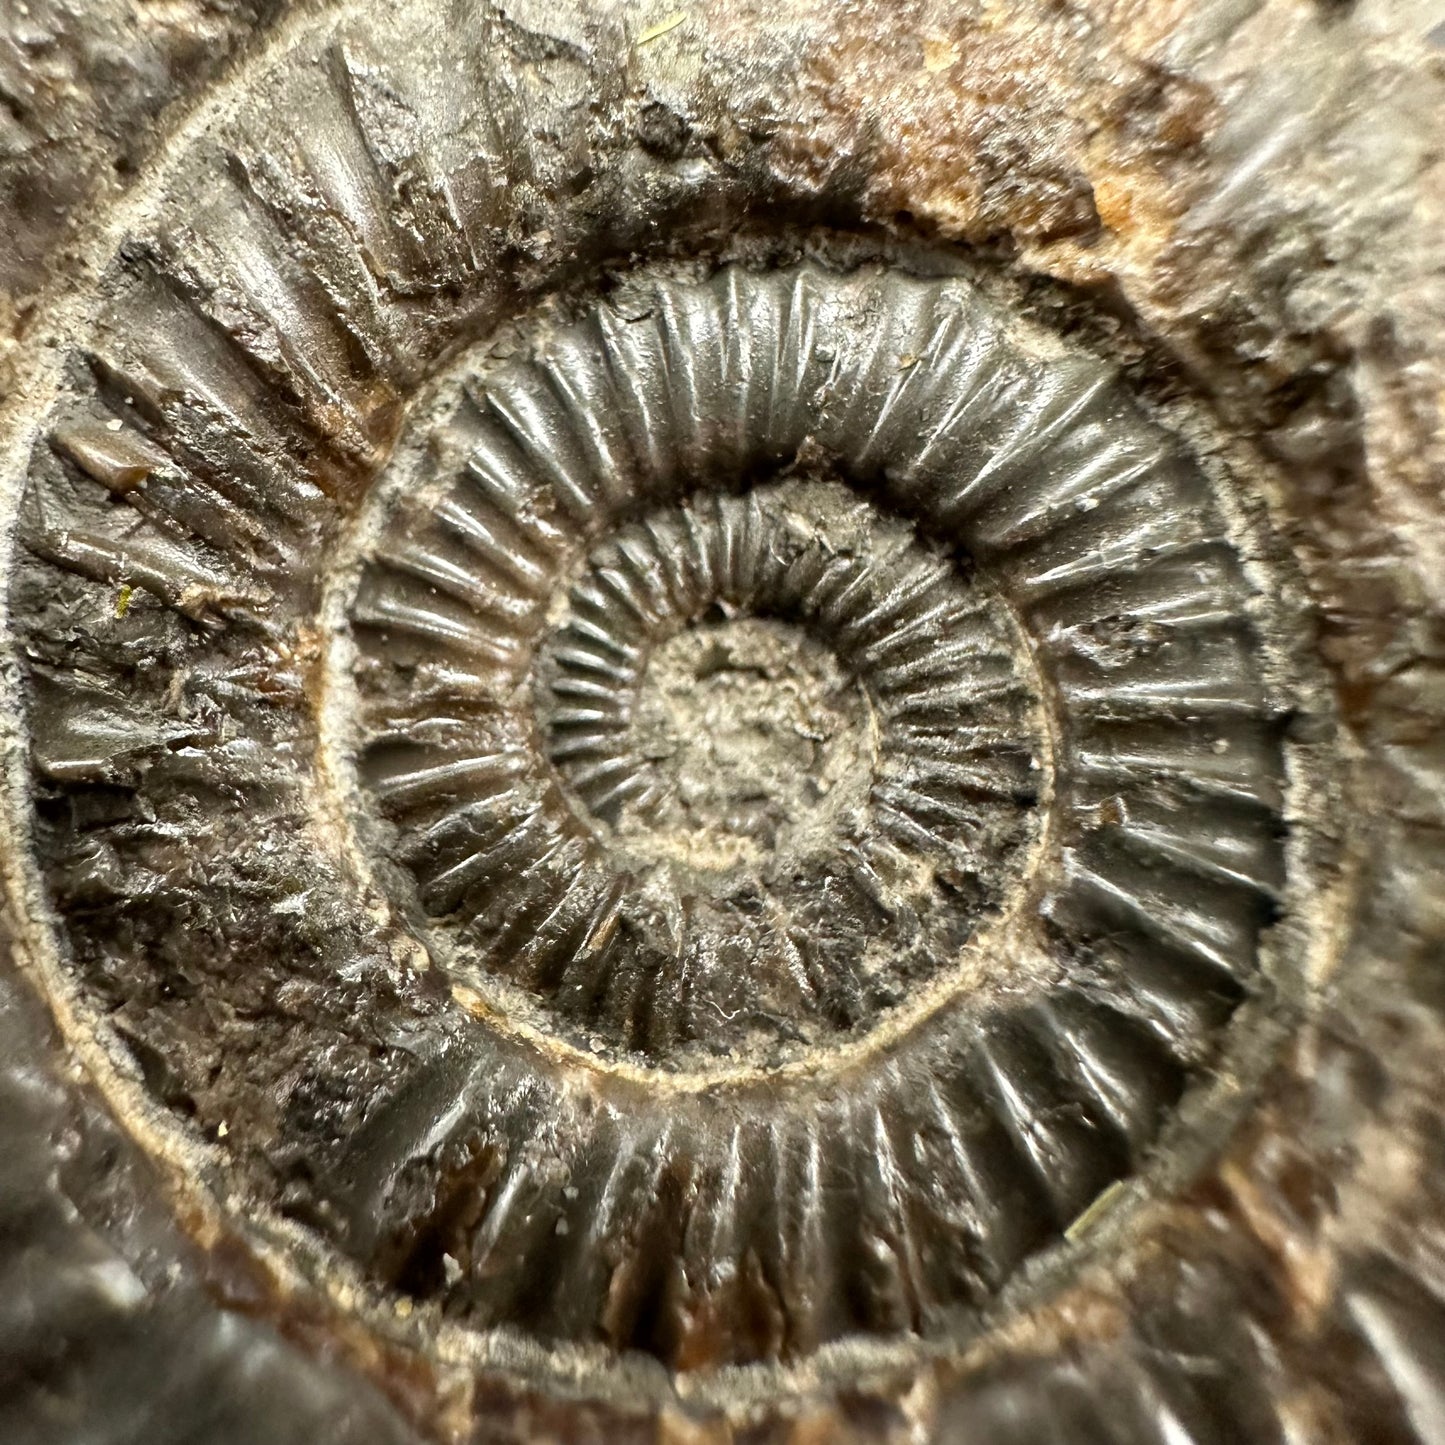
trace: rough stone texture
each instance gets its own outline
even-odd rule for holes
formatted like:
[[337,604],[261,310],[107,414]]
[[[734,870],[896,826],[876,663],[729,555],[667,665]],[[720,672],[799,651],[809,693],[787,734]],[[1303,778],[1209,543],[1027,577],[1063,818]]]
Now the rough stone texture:
[[[119,541],[78,548],[76,518],[103,511],[82,487],[64,525],[27,510],[9,596],[25,676],[81,677],[97,706],[67,733],[7,667],[9,884],[21,967],[0,998],[5,1047],[5,1392],[11,1438],[213,1438],[794,1440],[1433,1441],[1445,1432],[1445,1173],[1439,1103],[1445,794],[1440,412],[1445,391],[1445,77],[1438,6],[1373,3],[718,4],[665,29],[663,8],[521,4],[363,15],[328,58],[408,221],[389,231],[323,153],[304,204],[282,186],[283,136],[335,136],[308,49],[333,21],[292,15],[264,37],[257,8],[87,7],[7,16],[18,158],[5,161],[13,295],[52,282],[40,307],[14,302],[13,393],[3,412],[7,519],[28,476],[58,489],[82,472],[124,497],[176,458],[263,433],[276,394],[325,442],[308,454],[302,545],[283,557],[156,552],[147,571]],[[434,1120],[446,1098],[476,1088],[453,999],[345,889],[347,861],[310,847],[288,764],[246,777],[261,805],[222,869],[192,887],[173,844],[147,885],[87,855],[50,895],[97,940],[81,990],[50,965],[41,889],[18,860],[55,843],[56,809],[28,834],[31,742],[50,806],[102,756],[107,788],[170,766],[216,800],[234,778],[207,755],[207,719],[306,717],[317,643],[298,629],[208,672],[204,638],[312,595],[327,511],[360,505],[424,379],[512,307],[588,283],[568,266],[593,255],[692,249],[775,210],[784,221],[933,245],[995,267],[1009,304],[1117,361],[1146,404],[1265,500],[1309,587],[1311,631],[1294,646],[1325,665],[1348,736],[1322,780],[1343,805],[1299,819],[1321,887],[1286,936],[1307,986],[1273,1000],[1274,1063],[1221,1079],[1239,1102],[1230,1134],[1124,1210],[1085,1209],[1069,1229],[1075,1253],[935,1354],[854,1352],[789,1376],[677,1377],[636,1358],[575,1374],[524,1340],[475,1353],[408,1323],[411,1297],[376,1297],[304,1238],[250,1216],[265,1178],[222,1148],[228,1098],[272,1099],[247,1128],[365,1140],[367,1168],[406,1120]],[[134,379],[168,336],[140,338],[145,277],[160,274],[247,348],[269,389],[227,441],[201,429],[159,379],[144,424],[119,441],[91,405],[93,351]],[[314,296],[262,290],[226,250],[243,228],[221,195],[228,155],[241,157],[258,207],[276,206],[332,294],[353,283],[330,263],[359,248],[403,345],[359,355],[326,334]],[[250,942],[259,964],[303,938],[317,966],[286,992],[220,995],[180,930],[156,931],[174,894],[211,939],[258,886],[246,847],[270,828],[293,890]],[[110,941],[188,982],[217,1052],[208,1060],[139,1040],[95,1048],[96,1003],[126,996]],[[486,196],[486,165],[526,157],[479,265],[450,218]],[[140,121],[208,85],[235,98],[176,136]],[[244,1061],[255,1018],[277,1021],[286,1091]],[[418,1031],[359,1041],[347,1030],[381,996]],[[358,1107],[404,1076],[422,1080],[369,1135],[358,1135]],[[1329,709],[1317,696],[1293,712],[1292,745],[1324,748]],[[291,1202],[304,1229],[336,1227],[303,1187]],[[130,182],[127,167],[146,153],[174,158],[175,171]],[[365,1199],[332,1201],[354,1234],[375,1224]],[[768,1296],[743,1276],[738,1293],[768,1336]],[[250,33],[256,52],[228,77],[209,70]],[[183,844],[212,825],[201,812],[164,821]],[[103,830],[116,799],[91,795],[84,826]],[[60,1016],[59,1036],[27,992],[38,982]],[[407,72],[427,47],[466,62]],[[277,1148],[264,1165],[293,1184],[296,1158]],[[113,644],[147,665],[104,674]],[[427,290],[443,247],[454,284]],[[474,106],[492,68],[509,79]]]
[[125,191],[165,135],[168,106],[185,104],[283,9],[279,0],[164,0],[15,0],[0,20],[0,396],[9,389],[9,357],[23,340],[28,319],[46,285],[73,281],[76,256],[69,242],[105,202]]
[[380,1393],[329,1361],[327,1349],[302,1355],[268,1324],[217,1306],[202,1255],[169,1213],[162,1178],[136,1151],[86,1085],[25,983],[8,975],[0,987],[0,1047],[10,1062],[0,1082],[0,1144],[5,1160],[5,1187],[0,1199],[4,1303],[0,1324],[0,1434],[17,1445],[76,1439],[134,1440],[301,1441],[316,1439],[401,1442],[410,1436]]

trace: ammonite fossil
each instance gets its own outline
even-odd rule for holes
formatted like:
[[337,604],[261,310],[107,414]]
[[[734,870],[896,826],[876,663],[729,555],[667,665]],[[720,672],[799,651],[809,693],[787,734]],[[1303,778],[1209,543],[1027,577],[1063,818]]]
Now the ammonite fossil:
[[[92,20],[45,13],[5,21],[33,79],[47,54],[81,56],[69,101],[16,88],[15,125],[63,143],[10,173],[16,299],[49,264],[54,281],[16,325],[6,405],[6,971],[0,978],[0,1439],[1304,1442],[1445,1439],[1445,1159],[1440,1150],[1440,691],[1441,73],[1435,16],[1326,4],[614,6],[414,0],[233,13],[237,58],[218,69],[141,30],[119,43],[168,78],[128,102],[86,89]],[[90,218],[39,204],[43,174],[64,196],[110,194]],[[102,167],[87,115],[139,127]]]

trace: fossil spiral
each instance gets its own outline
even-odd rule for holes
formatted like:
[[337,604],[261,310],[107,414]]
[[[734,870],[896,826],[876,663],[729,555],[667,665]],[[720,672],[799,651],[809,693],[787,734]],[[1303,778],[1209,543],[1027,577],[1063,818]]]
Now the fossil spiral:
[[[1445,1405],[1429,1076],[1439,1003],[1417,961],[1442,934],[1416,886],[1431,858],[1432,736],[1430,560],[1371,407],[1409,408],[1443,329],[1350,352],[1343,322],[1415,297],[1428,157],[1410,150],[1372,195],[1403,236],[1394,273],[1351,231],[1337,176],[1315,177],[1322,208],[1241,198],[1308,126],[1300,97],[1358,82],[1335,19],[1301,19],[1299,71],[1258,114],[1226,75],[1265,20],[1150,26],[920,7],[873,63],[857,50],[880,16],[786,8],[796,33],[752,13],[415,3],[290,14],[167,135],[159,158],[96,227],[85,286],[50,296],[9,416],[7,882],[16,952],[53,1018],[7,975],[0,1011],[31,1092],[13,1082],[19,1219],[62,1266],[27,1286],[23,1308],[75,1354],[21,1359],[16,1429],[94,1419],[96,1438],[128,1438],[99,1404],[151,1337],[174,1363],[174,1437],[254,1438],[329,1420],[338,1439],[1304,1440],[1437,1437]],[[1303,254],[1326,280],[1269,310]],[[1418,130],[1434,96],[1423,79],[1398,105]],[[63,1044],[83,1078],[24,1062]],[[1023,116],[1023,84],[1042,86],[1048,124]],[[1340,120],[1339,155],[1374,153]]]

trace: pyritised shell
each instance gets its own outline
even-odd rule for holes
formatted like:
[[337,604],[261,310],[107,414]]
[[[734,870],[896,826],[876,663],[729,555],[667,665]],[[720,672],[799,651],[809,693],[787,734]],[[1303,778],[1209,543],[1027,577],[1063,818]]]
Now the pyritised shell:
[[[83,238],[83,282],[48,295],[21,350],[7,413],[7,888],[20,976],[1,978],[0,1436],[25,1439],[1289,1441],[1436,1438],[1443,1425],[1437,993],[1427,962],[1445,932],[1424,881],[1439,847],[1438,549],[1428,528],[1442,302],[1431,281],[1439,81],[1402,25],[1261,6],[1250,18],[1036,7],[646,11],[627,5],[480,8],[418,0],[290,16],[158,143],[158,161]],[[1374,87],[1376,112],[1325,114],[1317,95]]]

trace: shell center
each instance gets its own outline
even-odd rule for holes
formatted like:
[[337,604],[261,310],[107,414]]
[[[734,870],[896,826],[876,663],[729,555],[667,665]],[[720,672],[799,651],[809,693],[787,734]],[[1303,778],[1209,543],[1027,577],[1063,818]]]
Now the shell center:
[[799,626],[772,618],[718,615],[685,627],[657,647],[648,660],[631,718],[631,749],[652,779],[646,797],[619,808],[613,834],[628,853],[699,874],[731,873],[739,867],[786,866],[835,849],[840,821],[859,820],[865,807],[878,753],[865,690],[843,670],[834,654]]

